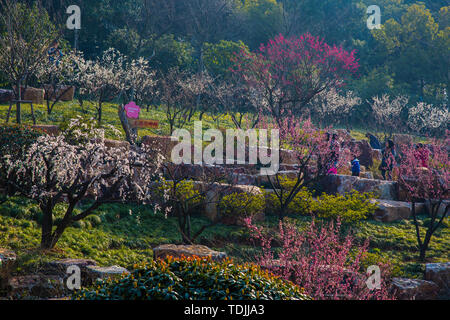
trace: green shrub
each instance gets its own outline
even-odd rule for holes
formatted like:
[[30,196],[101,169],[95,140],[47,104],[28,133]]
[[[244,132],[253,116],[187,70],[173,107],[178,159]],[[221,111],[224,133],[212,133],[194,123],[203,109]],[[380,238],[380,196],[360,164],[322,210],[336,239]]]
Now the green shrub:
[[238,219],[250,217],[256,214],[264,211],[265,205],[265,198],[263,194],[237,193],[233,193],[223,197],[219,203],[219,209],[223,214],[225,218],[230,217],[235,217]]
[[[313,199],[312,194],[305,186],[297,193],[293,200],[289,203],[287,213],[290,214],[310,214],[313,203]],[[270,213],[277,213],[280,209],[280,204],[279,197],[273,192],[266,192],[267,212]],[[289,179],[284,177],[280,177],[280,184],[283,191],[283,201],[288,197],[290,192],[296,184],[296,179]]]
[[3,157],[6,153],[13,155],[19,155],[29,146],[36,141],[36,140],[42,133],[32,128],[27,126],[13,125],[2,125],[0,128],[0,157]]
[[[161,203],[170,205],[174,203],[179,203],[189,209],[193,209],[203,202],[205,198],[201,191],[195,188],[195,182],[190,180],[185,180],[178,182],[174,189],[174,182],[163,179],[161,184],[157,191],[157,196]],[[166,196],[165,198],[164,193]]]
[[170,257],[165,260],[158,260],[142,266],[138,266],[128,275],[122,275],[121,279],[100,281],[94,287],[80,290],[73,294],[72,299],[89,300],[216,300],[252,300],[256,299],[267,300],[297,299],[304,300],[309,299],[299,287],[261,270],[259,266],[248,264],[243,265],[235,264],[230,260],[219,262],[214,262],[210,259],[191,258],[181,259],[174,259]]
[[374,213],[377,207],[376,204],[371,203],[370,200],[374,196],[369,193],[362,194],[357,192],[354,192],[343,195],[332,195],[324,194],[316,199],[318,200],[312,204],[312,211],[320,218],[326,218],[335,219],[340,216],[342,222],[348,223],[366,219],[369,215]]

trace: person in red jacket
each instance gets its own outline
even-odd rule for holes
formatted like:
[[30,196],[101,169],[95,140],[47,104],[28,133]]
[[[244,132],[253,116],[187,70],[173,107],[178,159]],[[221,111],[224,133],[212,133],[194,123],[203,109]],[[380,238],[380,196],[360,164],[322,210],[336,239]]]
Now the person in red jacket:
[[420,162],[420,166],[426,168],[428,168],[428,161],[430,153],[428,149],[424,147],[422,143],[418,143],[416,147],[415,154],[416,159]]

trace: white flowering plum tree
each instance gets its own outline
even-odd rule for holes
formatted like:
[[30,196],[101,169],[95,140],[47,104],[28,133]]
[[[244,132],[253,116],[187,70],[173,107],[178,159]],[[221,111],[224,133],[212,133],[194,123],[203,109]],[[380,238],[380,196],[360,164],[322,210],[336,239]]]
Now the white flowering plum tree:
[[45,97],[48,115],[50,115],[57,104],[69,90],[72,90],[72,86],[77,78],[75,61],[78,59],[76,51],[70,51],[65,54],[56,62],[50,59],[44,60],[38,67],[36,71],[36,76],[41,84],[45,87],[46,92]]
[[349,118],[352,111],[356,106],[361,104],[361,99],[354,94],[351,90],[344,93],[346,94],[342,94],[334,87],[324,91],[315,97],[311,104],[311,113],[313,117],[317,118],[322,126],[327,126],[331,125],[342,124],[348,127],[349,125]]
[[[27,86],[28,80],[35,75],[39,65],[47,58],[47,52],[53,41],[59,38],[61,32],[52,23],[46,11],[36,3],[31,8],[22,2],[9,0],[0,0],[0,71],[4,73],[10,85],[14,88],[16,101],[21,99],[21,86]],[[18,101],[15,106],[17,106],[16,115],[17,123],[21,123],[21,105]]]
[[425,134],[429,135],[438,132],[443,132],[447,127],[449,123],[449,115],[448,108],[435,106],[423,102],[419,102],[414,106],[409,109],[408,124],[409,128],[413,130],[416,134]]
[[384,133],[384,138],[390,138],[395,130],[397,131],[405,128],[405,124],[401,116],[403,110],[406,108],[409,101],[409,98],[405,96],[399,96],[393,99],[389,95],[385,94],[380,97],[376,96],[372,98],[372,102],[368,102],[371,106],[372,110],[378,129]]
[[[104,130],[96,128],[83,122],[81,118],[72,119],[68,129],[57,136],[42,135],[26,151],[23,156],[18,158],[7,154],[2,161],[2,165],[7,173],[7,183],[14,190],[16,194],[33,200],[38,203],[43,214],[41,246],[44,250],[54,247],[67,227],[89,216],[98,208],[105,203],[120,202],[131,200],[147,203],[152,201],[150,182],[158,175],[163,158],[156,147],[149,145],[138,148],[133,146],[112,148],[105,146]],[[68,202],[65,211],[61,220],[57,222],[53,216],[55,205],[62,201]],[[90,204],[86,209],[74,211],[81,199],[91,198]]]

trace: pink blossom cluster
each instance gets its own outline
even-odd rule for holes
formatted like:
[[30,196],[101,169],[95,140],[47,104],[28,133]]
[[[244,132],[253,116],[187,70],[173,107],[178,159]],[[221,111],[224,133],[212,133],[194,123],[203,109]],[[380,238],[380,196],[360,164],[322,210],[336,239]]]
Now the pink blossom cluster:
[[[301,231],[294,224],[280,221],[278,229],[274,235],[270,235],[262,228],[253,225],[249,217],[245,222],[251,233],[253,239],[257,241],[261,247],[263,253],[256,258],[259,264],[273,273],[302,287],[308,295],[316,299],[323,300],[385,300],[394,298],[389,289],[389,265],[380,264],[381,276],[381,287],[370,290],[366,283],[367,279],[361,269],[362,260],[368,249],[368,240],[361,246],[356,245],[354,239],[349,235],[342,237],[341,221],[325,223],[319,227],[314,220],[306,230]],[[278,243],[280,248],[273,248],[273,243]]]

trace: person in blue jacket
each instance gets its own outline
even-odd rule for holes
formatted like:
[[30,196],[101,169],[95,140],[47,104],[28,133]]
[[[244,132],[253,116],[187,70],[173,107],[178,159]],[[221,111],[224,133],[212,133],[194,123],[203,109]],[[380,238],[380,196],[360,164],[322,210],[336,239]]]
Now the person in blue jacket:
[[351,162],[351,166],[352,176],[356,176],[359,177],[361,169],[359,159],[357,159],[356,154],[353,158],[353,160]]

